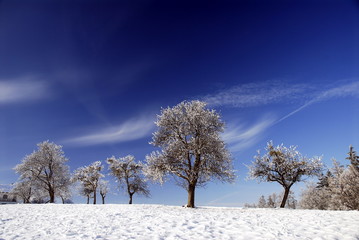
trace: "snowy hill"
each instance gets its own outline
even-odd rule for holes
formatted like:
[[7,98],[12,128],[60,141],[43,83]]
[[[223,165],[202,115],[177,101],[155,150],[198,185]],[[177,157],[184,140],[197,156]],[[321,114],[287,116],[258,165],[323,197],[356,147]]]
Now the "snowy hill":
[[156,205],[63,205],[57,204],[35,205],[0,205],[0,239],[10,240],[15,239],[58,239],[140,239],[227,239],[320,239],[359,239],[359,211],[329,211],[274,209],[252,209],[230,208],[201,207],[194,209],[188,209],[180,207]]

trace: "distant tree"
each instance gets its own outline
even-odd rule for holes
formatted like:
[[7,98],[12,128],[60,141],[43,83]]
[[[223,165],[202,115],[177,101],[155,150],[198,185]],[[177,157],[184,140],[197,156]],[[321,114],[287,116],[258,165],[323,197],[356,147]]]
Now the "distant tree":
[[85,194],[85,192],[87,192],[91,191],[94,201],[93,199],[93,204],[96,204],[96,195],[99,182],[100,178],[104,176],[101,172],[103,168],[100,161],[97,161],[88,166],[78,168],[75,172],[73,177],[75,181],[80,181],[82,185]]
[[129,197],[129,204],[132,204],[133,200],[133,196],[135,193],[149,197],[150,193],[148,189],[148,186],[145,180],[142,176],[143,164],[140,162],[136,163],[134,156],[130,155],[117,159],[114,157],[108,158],[107,161],[111,175],[116,176],[117,180],[121,187],[125,189]]
[[71,202],[72,195],[72,191],[71,191],[70,187],[66,186],[68,187],[61,188],[58,194],[59,198],[60,197],[63,204],[70,202]]
[[259,208],[266,208],[267,207],[267,203],[264,196],[262,195],[259,199],[257,206]]
[[152,145],[162,148],[161,152],[157,151],[152,153],[146,157],[147,165],[146,170],[147,176],[159,182],[163,183],[165,176],[172,175],[175,179],[178,185],[186,189],[188,193],[187,207],[195,208],[195,190],[197,186],[202,186],[209,181],[215,178],[223,181],[232,182],[234,179],[234,174],[231,157],[224,143],[221,139],[220,134],[224,129],[224,124],[220,118],[220,115],[214,110],[206,109],[206,102],[196,101],[185,101],[171,108],[162,109],[161,113],[157,118],[156,124],[158,129],[153,136]]
[[46,191],[49,197],[49,203],[55,203],[55,197],[60,189],[65,187],[63,184],[68,181],[69,173],[69,167],[65,163],[69,160],[64,156],[64,152],[62,150],[62,146],[56,144],[48,141],[43,142],[38,144],[38,150],[29,155],[24,158],[21,164],[16,165],[15,170],[20,175],[20,179],[30,179],[33,185],[37,187],[39,191]]
[[333,175],[330,171],[331,170],[327,170],[326,174],[321,174],[318,180],[319,180],[317,184],[316,188],[321,189],[330,187],[329,186],[329,182],[331,177],[332,179]]
[[332,193],[330,192],[328,187],[324,187],[318,188],[318,184],[312,183],[308,183],[301,193],[301,197],[299,203],[300,208],[307,209],[315,209],[324,210],[329,209],[329,205],[331,200],[331,195]]
[[261,157],[259,149],[257,155],[249,168],[249,178],[253,179],[256,178],[261,181],[272,182],[277,182],[284,187],[284,195],[280,207],[284,208],[291,188],[294,183],[302,181],[304,176],[317,176],[320,174],[322,167],[321,158],[317,157],[309,159],[303,156],[297,151],[295,146],[285,147],[283,144],[275,147],[271,141],[266,146],[267,153],[262,156]]
[[278,197],[276,193],[272,193],[274,194],[269,195],[267,199],[267,207],[270,208],[275,208],[279,205],[277,203],[278,201]]
[[353,167],[353,170],[356,170],[359,174],[359,157],[356,153],[356,151],[354,151],[354,149],[352,145],[349,146],[349,150],[348,157],[345,159],[348,159]]
[[244,204],[244,208],[256,208],[257,207],[256,204],[252,204],[246,203]]
[[33,189],[31,181],[18,181],[20,182],[16,182],[13,189],[12,189],[11,193],[22,199],[23,203],[29,203],[31,202],[31,198],[33,195]]
[[330,207],[331,209],[342,210],[359,210],[359,173],[353,165],[350,165],[346,168],[338,163],[335,159],[333,162],[334,167],[332,168],[333,176],[330,180],[329,185],[332,196],[331,198]]
[[79,194],[82,196],[86,197],[87,201],[86,202],[88,205],[90,201],[90,198],[93,198],[93,191],[91,187],[92,186],[86,186],[86,184],[82,183],[81,183],[79,187]]
[[99,192],[101,196],[102,200],[102,204],[105,204],[105,198],[110,189],[109,190],[109,186],[108,181],[102,180],[100,180],[99,183]]

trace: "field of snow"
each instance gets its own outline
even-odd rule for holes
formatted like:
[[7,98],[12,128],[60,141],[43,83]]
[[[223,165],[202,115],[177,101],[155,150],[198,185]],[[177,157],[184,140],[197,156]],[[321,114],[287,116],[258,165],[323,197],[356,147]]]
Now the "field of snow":
[[328,211],[306,210],[272,209],[252,209],[230,208],[202,207],[190,209],[180,207],[156,205],[65,205],[56,204],[34,205],[0,205],[0,240],[25,239],[47,239],[67,240],[75,239],[192,239],[272,239],[326,239],[359,239],[359,211]]

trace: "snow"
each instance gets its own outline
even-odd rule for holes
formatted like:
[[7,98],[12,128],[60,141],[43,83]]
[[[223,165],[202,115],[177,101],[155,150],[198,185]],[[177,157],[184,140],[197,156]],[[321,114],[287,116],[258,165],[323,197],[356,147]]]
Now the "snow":
[[68,205],[54,204],[32,205],[16,204],[18,205],[0,205],[0,240],[25,239],[55,239],[59,240],[64,239],[155,239],[283,239],[313,239],[318,240],[323,239],[327,240],[334,239],[359,239],[359,211],[330,211],[308,210],[270,209],[251,209],[233,208],[201,207],[193,209],[172,206],[154,205],[117,205],[113,204],[99,205],[86,205],[78,204]]

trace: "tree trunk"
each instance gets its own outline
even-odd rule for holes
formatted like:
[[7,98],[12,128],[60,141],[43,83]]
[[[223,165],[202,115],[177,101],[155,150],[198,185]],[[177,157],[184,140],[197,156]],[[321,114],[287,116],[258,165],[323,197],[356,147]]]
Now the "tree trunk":
[[129,193],[129,204],[132,204],[133,194],[135,193]]
[[65,204],[65,199],[66,198],[62,197],[61,196],[62,204]]
[[285,187],[284,195],[281,203],[280,208],[284,208],[287,201],[288,195],[289,195],[290,187]]
[[90,196],[88,194],[87,199],[87,204],[89,204]]
[[95,190],[93,195],[94,197],[93,204],[96,204],[96,195],[97,195]]
[[49,202],[52,203],[56,202],[55,201],[55,194],[53,189],[50,189],[49,192],[50,198]]
[[195,189],[196,185],[194,184],[189,184],[188,189],[188,198],[187,207],[192,208],[196,207],[195,206],[194,204],[195,198]]
[[102,204],[105,204],[105,196],[101,195],[102,199]]

